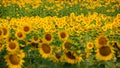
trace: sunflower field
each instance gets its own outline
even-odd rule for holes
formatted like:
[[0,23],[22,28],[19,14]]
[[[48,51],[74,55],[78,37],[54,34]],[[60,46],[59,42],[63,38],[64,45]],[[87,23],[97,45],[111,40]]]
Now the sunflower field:
[[0,68],[120,68],[120,0],[0,0]]

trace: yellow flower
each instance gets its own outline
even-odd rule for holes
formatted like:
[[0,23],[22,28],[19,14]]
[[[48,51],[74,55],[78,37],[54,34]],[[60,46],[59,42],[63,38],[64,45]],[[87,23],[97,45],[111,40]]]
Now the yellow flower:
[[99,48],[97,48],[96,53],[97,51],[96,58],[100,60],[106,60],[104,61],[111,60],[113,58],[114,54],[113,47],[111,46],[106,45],[108,46],[102,46]]
[[68,36],[69,36],[67,32],[65,31],[59,31],[58,34],[59,39],[62,40],[67,40]]
[[10,41],[9,41],[6,47],[6,49],[10,52],[15,52],[19,49],[19,45],[17,41],[15,39],[14,41],[12,40]]
[[31,29],[31,25],[29,24],[24,24],[22,27],[23,32],[27,33],[26,34],[30,33]]
[[22,30],[17,30],[16,34],[15,32],[15,36],[16,36],[18,40],[22,40],[26,38],[26,36]]
[[23,58],[25,57],[25,53],[24,55],[23,51],[18,51],[20,52],[13,53],[9,53],[4,57],[6,62],[7,62],[8,68],[22,68],[22,66],[24,62]]
[[[2,24],[0,24],[0,29],[1,29],[0,32],[2,32],[2,35],[4,38],[8,38],[9,35],[9,25],[8,22],[4,22]],[[2,30],[2,31],[1,31]]]
[[3,32],[0,28],[0,39],[2,37],[3,33]]
[[53,37],[52,33],[47,32],[47,33],[44,34],[43,38],[43,42],[50,43],[53,41]]
[[116,32],[119,36],[120,34],[120,30],[117,30]]
[[71,20],[75,20],[75,18],[76,18],[74,13],[71,13],[70,16]]
[[87,49],[92,49],[94,45],[93,44],[92,42],[88,42],[87,45]]
[[50,57],[50,56],[52,52],[52,48],[49,44],[45,43],[41,43],[39,46],[39,51],[43,58],[47,58]]
[[32,37],[31,41],[35,43],[39,43],[40,39],[39,41],[39,37]]
[[108,44],[108,40],[107,40],[106,36],[100,36],[96,38],[95,43],[95,47],[99,48],[101,46],[106,46]]
[[75,52],[71,51],[65,51],[64,56],[64,58],[67,63],[74,64],[79,62],[83,60],[82,57],[78,56]]
[[8,28],[2,28],[3,32],[3,36],[6,37],[10,36],[9,35],[9,31]]
[[4,43],[4,39],[0,38],[0,52],[4,49],[5,45]]
[[73,42],[71,40],[67,40],[63,42],[62,46],[63,50],[66,49],[71,49]]
[[31,42],[28,43],[31,44],[31,50],[35,50],[39,48],[39,44],[41,43],[31,41]]
[[58,63],[63,61],[63,55],[61,53],[61,49],[60,48],[56,48],[54,54],[53,52],[50,58],[55,62],[59,62]]

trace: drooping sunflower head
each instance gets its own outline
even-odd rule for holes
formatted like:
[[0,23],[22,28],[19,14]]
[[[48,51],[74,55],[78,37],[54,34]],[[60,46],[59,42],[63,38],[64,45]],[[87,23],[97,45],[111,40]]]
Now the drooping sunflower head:
[[39,51],[43,58],[48,58],[50,55],[52,51],[52,47],[47,43],[41,43],[39,47],[40,48]]
[[103,46],[97,49],[97,52],[96,57],[100,60],[111,60],[114,55],[114,52],[112,47],[107,45],[108,46]]
[[0,39],[0,52],[3,50],[5,45],[4,46],[3,39]]
[[65,49],[71,49],[73,43],[71,42],[73,41],[67,40],[63,42],[65,43],[62,44],[62,48]]
[[66,51],[64,55],[66,57],[64,57],[67,63],[74,64],[79,62],[82,61],[82,60],[83,59],[74,52],[70,51]]
[[53,35],[50,33],[45,33],[43,37],[43,41],[47,43],[51,43],[53,40]]
[[38,43],[40,41],[39,37],[34,37],[30,40],[33,42]]
[[58,34],[59,39],[62,40],[66,40],[68,37],[68,33],[65,31],[59,31]]
[[53,51],[51,57],[50,57],[54,62],[58,62],[58,63],[63,61],[64,55],[63,57],[63,53],[61,49],[61,48],[55,46],[54,48],[53,46]]
[[2,30],[2,31],[3,34],[2,34],[6,39],[9,35],[9,29],[7,27],[3,27]]
[[95,44],[96,47],[105,46],[108,44],[108,41],[106,37],[104,36],[99,36],[95,41],[96,46]]
[[50,58],[54,61],[52,62],[58,62],[62,61],[62,54],[61,56],[60,52],[54,52],[56,53],[52,54]]
[[[9,53],[4,57],[6,62],[7,62],[8,67],[10,68],[14,67],[12,68],[22,68],[23,62],[24,62],[23,57],[24,59],[23,55],[21,58],[21,54],[16,52],[17,53]],[[20,52],[22,52],[21,50]]]
[[40,48],[39,47],[39,43],[33,42],[30,43],[33,50],[36,49]]
[[13,41],[9,41],[6,47],[7,50],[11,52],[14,52],[18,50],[19,48],[18,42],[15,40]]
[[3,33],[3,32],[0,28],[0,39],[2,37]]
[[25,39],[26,36],[23,31],[19,30],[18,30],[15,35],[16,36],[18,40],[22,40]]

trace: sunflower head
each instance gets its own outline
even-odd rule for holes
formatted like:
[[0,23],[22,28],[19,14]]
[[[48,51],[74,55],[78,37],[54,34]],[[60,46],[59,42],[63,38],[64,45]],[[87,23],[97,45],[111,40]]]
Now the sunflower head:
[[25,39],[26,36],[25,36],[24,32],[19,30],[20,31],[17,31],[15,35],[17,38],[17,39],[21,40]]
[[9,55],[9,59],[11,63],[11,64],[16,65],[18,65],[20,62],[20,57],[16,55],[12,54],[14,55],[10,54],[12,55]]
[[98,48],[99,47],[108,45],[108,41],[106,37],[104,36],[99,36],[95,41],[96,47]]
[[39,44],[40,43],[32,42],[31,41],[31,45],[33,49],[38,49],[39,47],[38,48]]
[[99,51],[102,56],[108,56],[111,52],[110,48],[108,46],[104,46],[100,48]]
[[68,33],[65,31],[60,31],[59,33],[58,31],[58,36],[60,40],[66,40],[68,37]]
[[50,55],[52,51],[52,50],[51,46],[47,43],[41,43],[39,47],[40,48],[39,51],[43,58],[48,58]]
[[0,28],[0,37],[2,37],[3,33],[3,32]]
[[40,41],[39,38],[40,37],[33,37],[32,40],[32,42],[38,43]]
[[66,41],[62,44],[62,48],[65,49],[70,49],[71,48],[73,43],[71,42],[73,41],[68,40]]
[[64,54],[69,58],[73,60],[77,58],[69,51]]
[[64,55],[66,56],[64,57],[67,62],[71,64],[74,64],[79,62],[82,61],[82,58],[75,53],[76,52],[70,51],[66,51]]
[[53,39],[53,37],[51,33],[45,33],[43,37],[43,41],[47,43],[51,43]]
[[0,52],[4,49],[4,45],[1,41],[0,44]]
[[14,53],[9,53],[4,57],[6,62],[7,62],[8,67],[10,68],[14,67],[12,68],[22,68],[23,62],[24,62],[23,57],[24,59],[23,53],[24,55],[23,51],[17,51]]
[[18,50],[19,48],[18,42],[14,40],[15,41],[12,41],[8,42],[7,46],[7,50],[11,52],[14,52]]
[[87,48],[90,49],[94,48],[93,47],[93,43],[92,42],[88,42],[87,44]]
[[3,35],[7,35],[8,31],[7,28],[2,28],[3,32]]
[[114,54],[113,48],[112,47],[107,45],[108,46],[103,46],[97,49],[97,52],[96,57],[101,60],[111,60]]
[[30,34],[31,29],[31,25],[27,24],[24,24],[26,25],[22,25],[24,26],[22,27],[24,32],[28,34],[29,32]]

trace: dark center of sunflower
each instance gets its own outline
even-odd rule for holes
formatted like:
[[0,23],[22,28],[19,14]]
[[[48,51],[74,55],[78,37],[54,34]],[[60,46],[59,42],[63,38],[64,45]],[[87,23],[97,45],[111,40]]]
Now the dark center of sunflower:
[[72,44],[72,43],[68,41],[64,43],[64,47],[67,49],[70,49]]
[[107,39],[104,37],[100,37],[98,41],[100,42],[97,42],[101,45],[106,45],[107,43]]
[[92,44],[89,44],[89,47],[92,47]]
[[63,32],[60,34],[61,38],[65,38],[66,36],[67,35]]
[[45,37],[46,40],[49,41],[50,41],[52,37],[51,36],[50,34],[46,34]]
[[2,47],[2,43],[0,43],[0,47]]
[[24,26],[24,31],[27,32],[31,29],[27,26]]
[[47,44],[42,44],[42,49],[46,54],[50,53],[50,49],[51,50],[49,45]]
[[37,48],[38,48],[38,43],[35,43],[33,42],[31,43],[32,47]]
[[34,37],[34,40],[37,41],[38,41],[38,37]]
[[76,59],[74,55],[70,52],[70,51],[66,53],[66,56],[71,59]]
[[3,32],[3,35],[6,35],[7,33],[7,29],[6,28],[2,28]]
[[19,38],[23,37],[23,34],[20,32],[18,32],[17,35]]
[[58,60],[59,59],[62,57],[57,53],[56,52],[55,56]]
[[2,31],[0,29],[0,37],[2,35]]
[[16,55],[10,55],[9,58],[10,62],[14,65],[18,65],[20,61],[20,58]]
[[104,56],[108,56],[111,52],[111,51],[110,47],[106,46],[104,46],[99,49],[101,55]]
[[10,50],[11,49],[15,49],[16,45],[14,42],[10,42],[9,45]]

